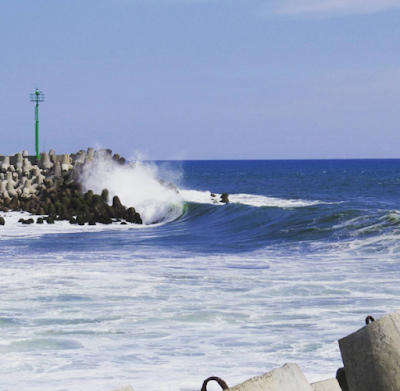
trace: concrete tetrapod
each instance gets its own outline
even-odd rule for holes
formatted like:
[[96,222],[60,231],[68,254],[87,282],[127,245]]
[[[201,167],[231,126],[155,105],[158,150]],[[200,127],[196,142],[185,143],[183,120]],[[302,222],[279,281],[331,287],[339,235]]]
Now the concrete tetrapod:
[[9,156],[5,156],[3,161],[1,165],[1,170],[2,172],[6,172],[8,169],[10,165],[10,158]]
[[72,165],[70,163],[70,158],[68,154],[64,154],[63,156],[62,154],[62,161],[61,165],[62,171],[70,171],[68,170],[72,169]]
[[24,195],[29,195],[33,193],[34,193],[34,189],[33,191],[31,184],[31,180],[26,180],[23,187],[23,191],[22,191]]
[[7,183],[8,182],[3,181],[1,182],[0,183],[0,194],[1,194],[7,191],[6,187]]
[[315,391],[342,391],[342,390],[337,380],[335,379],[331,379],[314,383],[311,384],[311,385],[314,390]]
[[51,163],[49,155],[47,152],[44,152],[42,155],[42,159],[41,164],[42,168],[48,170],[52,168],[53,167],[53,163]]
[[94,148],[90,147],[87,150],[87,159],[90,161],[92,161],[94,157],[95,153]]
[[80,151],[75,159],[74,163],[80,162],[78,163],[84,164],[85,160],[86,160],[86,156],[87,156],[85,151],[81,150],[83,151]]
[[23,167],[22,165],[23,172],[30,172],[32,169],[32,165],[28,158],[24,158],[23,161]]
[[22,168],[23,164],[23,157],[21,152],[20,151],[17,155],[17,161],[15,165],[15,169]]
[[12,182],[10,181],[8,181],[6,187],[7,185],[6,190],[9,196],[13,197],[17,194],[14,188],[14,186]]
[[396,312],[371,323],[354,333],[340,340],[339,344],[344,364],[349,391],[400,391],[400,312]]
[[9,172],[7,172],[6,175],[6,181],[10,183],[14,186],[17,184],[16,181],[13,180],[13,173]]
[[300,369],[296,364],[285,364],[283,367],[279,368],[260,376],[252,378],[244,382],[229,389],[229,391],[314,391]]
[[55,178],[59,178],[62,177],[62,171],[61,166],[59,161],[56,161],[54,167],[54,176]]
[[349,391],[348,385],[346,377],[345,369],[343,367],[338,369],[336,374],[336,378],[342,390],[343,391]]

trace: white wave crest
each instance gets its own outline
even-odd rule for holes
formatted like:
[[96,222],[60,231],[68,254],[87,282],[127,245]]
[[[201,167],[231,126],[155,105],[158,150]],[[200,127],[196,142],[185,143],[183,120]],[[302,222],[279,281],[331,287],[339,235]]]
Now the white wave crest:
[[[321,204],[325,204],[325,202],[319,201],[315,201],[288,199],[249,194],[230,194],[229,197],[230,203],[246,205],[254,207],[267,207],[290,208],[306,207]],[[205,204],[214,204],[223,205],[225,204],[220,202],[220,194],[218,194],[214,197],[211,196],[212,193],[208,191],[186,190],[181,190],[180,192],[184,201],[189,202]]]
[[110,200],[117,195],[126,207],[134,207],[136,211],[140,214],[144,224],[151,224],[172,221],[177,218],[183,213],[184,207],[184,203],[182,197],[173,188],[168,188],[160,182],[160,168],[154,164],[137,160],[125,165],[121,165],[112,160],[110,156],[106,154],[98,154],[93,162],[85,166],[81,177],[81,181],[85,191],[90,190],[100,195],[103,189],[109,189]]
[[289,199],[285,199],[258,195],[246,194],[234,194],[229,196],[230,202],[235,203],[257,207],[270,207],[289,208],[304,207],[316,205],[325,203],[320,201],[313,201]]
[[216,195],[216,197],[212,197],[211,195],[212,193],[208,191],[188,190],[180,190],[180,193],[182,197],[185,202],[189,202],[203,204],[217,204],[224,205],[223,203],[219,202],[220,198],[220,195]]

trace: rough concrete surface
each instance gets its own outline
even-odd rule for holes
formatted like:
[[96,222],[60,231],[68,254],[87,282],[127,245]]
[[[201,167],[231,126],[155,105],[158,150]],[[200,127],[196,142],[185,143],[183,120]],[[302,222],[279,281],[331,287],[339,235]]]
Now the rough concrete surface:
[[314,391],[342,391],[342,390],[337,380],[335,379],[331,379],[323,381],[322,381],[310,384],[313,387]]
[[244,382],[229,389],[229,391],[314,391],[300,369],[296,364],[285,364],[283,367],[279,368],[260,376],[252,378]]
[[346,377],[345,369],[343,367],[338,369],[336,374],[336,378],[340,386],[342,391],[349,391],[348,385]]
[[358,331],[340,340],[339,344],[344,364],[349,391],[400,391],[400,312],[396,312],[371,323]]

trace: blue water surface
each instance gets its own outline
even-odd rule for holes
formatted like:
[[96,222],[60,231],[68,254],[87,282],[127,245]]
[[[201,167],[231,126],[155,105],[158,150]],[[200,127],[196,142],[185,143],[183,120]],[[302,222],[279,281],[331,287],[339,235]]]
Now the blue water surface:
[[138,230],[66,234],[54,235],[47,240],[20,239],[14,243],[17,251],[31,251],[41,253],[100,251],[112,249],[122,249],[133,253],[147,251],[150,257],[152,252],[164,249],[174,252],[178,258],[180,253],[192,252],[198,254],[223,254],[247,252],[279,245],[288,248],[301,248],[303,252],[311,251],[309,244],[314,241],[333,242],[350,241],[356,238],[396,233],[400,220],[396,217],[400,196],[400,160],[335,160],[287,161],[193,161],[155,162],[160,166],[183,173],[177,188],[224,193],[257,195],[285,200],[297,200],[314,203],[308,206],[298,207],[263,206],[259,207],[230,203],[224,206],[209,204],[187,203],[183,216],[170,223]]

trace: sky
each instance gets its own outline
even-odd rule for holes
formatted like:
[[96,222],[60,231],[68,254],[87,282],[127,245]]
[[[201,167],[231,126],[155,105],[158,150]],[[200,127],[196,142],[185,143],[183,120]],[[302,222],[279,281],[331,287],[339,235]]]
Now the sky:
[[138,157],[154,160],[223,159],[266,159],[399,158],[400,152],[400,0],[84,0],[0,0],[0,154],[12,154],[25,149],[35,153],[35,132],[34,103],[29,102],[29,95],[35,91],[35,85],[45,94],[46,100],[40,107],[40,150],[55,149],[57,153],[71,153],[91,146],[109,148],[127,158]]

